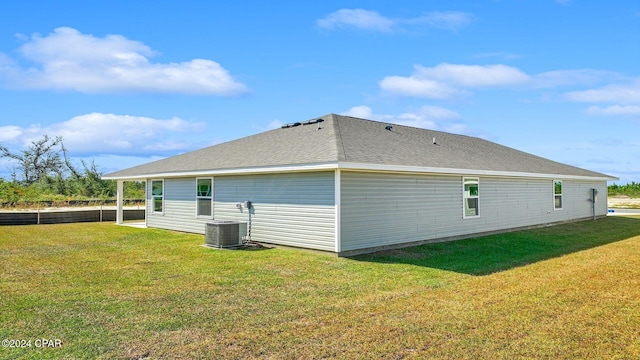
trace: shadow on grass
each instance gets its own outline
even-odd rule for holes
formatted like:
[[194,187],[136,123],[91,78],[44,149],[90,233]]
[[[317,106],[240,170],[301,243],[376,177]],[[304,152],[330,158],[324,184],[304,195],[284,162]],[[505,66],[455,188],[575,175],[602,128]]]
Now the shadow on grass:
[[247,243],[240,246],[223,247],[219,247],[211,246],[204,244],[202,246],[208,249],[214,250],[225,251],[256,251],[271,250],[273,247],[268,246],[258,243],[251,242],[253,243]]
[[384,251],[371,254],[356,256],[353,260],[382,263],[396,263],[409,264],[480,276],[502,271],[532,263],[592,248],[623,240],[640,235],[640,218],[622,217],[608,217],[594,221],[583,221],[536,229],[526,230],[442,243],[427,244],[415,247]]

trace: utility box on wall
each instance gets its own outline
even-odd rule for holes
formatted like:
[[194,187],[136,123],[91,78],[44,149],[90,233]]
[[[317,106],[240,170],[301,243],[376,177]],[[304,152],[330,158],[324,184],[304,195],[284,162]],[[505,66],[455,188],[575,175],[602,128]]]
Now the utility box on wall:
[[206,224],[205,233],[205,246],[216,248],[230,248],[242,246],[242,240],[246,233],[246,223],[235,221],[222,221],[218,220]]

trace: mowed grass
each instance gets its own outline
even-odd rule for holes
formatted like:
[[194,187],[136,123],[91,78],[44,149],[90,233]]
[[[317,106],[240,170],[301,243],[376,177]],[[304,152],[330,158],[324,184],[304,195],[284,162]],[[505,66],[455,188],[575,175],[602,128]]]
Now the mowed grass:
[[[107,224],[77,224],[0,227],[0,336],[4,339],[33,340],[30,348],[1,348],[0,358],[51,359],[191,359],[208,358],[315,359],[320,358],[383,359],[509,359],[513,358],[640,359],[640,218],[611,217],[603,219],[367,255],[351,259],[297,249],[213,250],[202,247],[203,236],[151,229],[138,229]],[[59,348],[37,348],[34,339],[62,339]]]

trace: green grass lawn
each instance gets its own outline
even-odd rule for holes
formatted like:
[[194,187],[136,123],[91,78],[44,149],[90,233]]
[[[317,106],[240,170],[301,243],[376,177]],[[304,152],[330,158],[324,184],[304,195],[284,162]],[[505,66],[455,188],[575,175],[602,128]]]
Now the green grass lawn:
[[[31,340],[31,347],[0,349],[0,358],[53,359],[143,359],[253,358],[274,359],[329,358],[369,359],[376,358],[508,359],[515,358],[640,359],[640,218],[611,217],[604,219],[385,252],[351,259],[296,249],[213,250],[202,247],[204,236],[150,229],[138,229],[107,224],[76,224],[0,227],[0,334],[2,338]],[[61,347],[37,348],[36,339],[61,339]]]

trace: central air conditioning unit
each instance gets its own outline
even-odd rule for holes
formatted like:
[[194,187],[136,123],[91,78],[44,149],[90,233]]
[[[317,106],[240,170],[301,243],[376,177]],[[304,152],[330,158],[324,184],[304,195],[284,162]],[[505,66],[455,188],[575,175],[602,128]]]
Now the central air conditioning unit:
[[205,233],[205,246],[215,248],[229,248],[240,247],[243,243],[242,239],[246,236],[246,224],[238,221],[222,221],[218,220],[206,224]]

